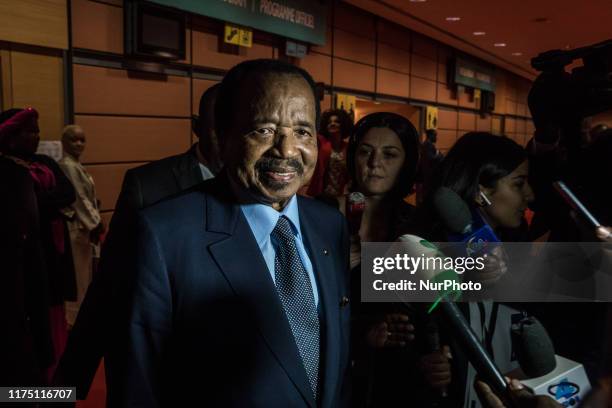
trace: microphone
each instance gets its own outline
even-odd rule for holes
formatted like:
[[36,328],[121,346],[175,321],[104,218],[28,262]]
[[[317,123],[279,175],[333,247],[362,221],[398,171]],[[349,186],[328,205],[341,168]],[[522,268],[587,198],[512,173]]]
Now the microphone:
[[463,315],[455,303],[449,300],[440,302],[439,310],[450,331],[453,333],[454,337],[460,344],[469,361],[473,366],[478,374],[491,388],[498,396],[506,395],[507,389],[507,384],[503,375],[474,333]]
[[[440,302],[437,301],[429,310],[430,313],[437,305],[442,318],[455,339],[459,342],[462,350],[466,355],[469,361],[474,367],[476,371],[497,395],[506,395],[507,385],[503,375],[475,334],[456,304],[447,295],[442,298]],[[410,256],[445,256],[442,252],[437,249],[435,245],[420,237],[414,235],[406,234],[398,238],[397,242],[406,244],[410,244]],[[438,279],[443,274],[448,275],[449,270],[443,270],[434,275],[431,271],[425,274],[430,279]],[[435,346],[435,338],[432,337],[430,345]],[[511,404],[506,406],[511,407]]]
[[512,325],[511,330],[512,343],[521,369],[525,375],[529,378],[541,377],[553,371],[557,365],[553,343],[545,328],[535,317],[529,316],[525,316],[518,322]]
[[349,233],[352,235],[358,234],[361,224],[363,213],[365,209],[365,197],[362,193],[358,192],[352,192],[347,196],[346,203],[346,207],[345,211],[349,229]]
[[529,316],[512,325],[511,334],[514,347],[520,368],[508,373],[509,377],[518,379],[536,395],[546,395],[554,399],[564,406],[576,406],[586,395],[591,388],[591,386],[583,366],[579,363],[555,354],[554,347],[552,341],[543,325],[535,318]]
[[470,256],[487,252],[488,244],[500,242],[493,230],[486,222],[477,210],[471,212],[468,206],[457,193],[446,187],[441,187],[434,193],[433,202],[434,208],[443,222],[445,227],[449,230],[448,239],[451,242],[465,243],[465,255]]

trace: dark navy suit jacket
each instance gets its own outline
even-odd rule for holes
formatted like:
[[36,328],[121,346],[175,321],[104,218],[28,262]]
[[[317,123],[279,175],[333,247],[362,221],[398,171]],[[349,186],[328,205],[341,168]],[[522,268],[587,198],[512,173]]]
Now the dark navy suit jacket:
[[307,250],[314,267],[320,298],[321,334],[320,399],[315,401],[287,319],[264,260],[248,224],[239,207],[223,192],[228,186],[222,177],[205,182],[195,190],[152,206],[139,212],[133,259],[125,260],[134,267],[135,279],[130,298],[130,319],[123,336],[117,335],[116,358],[126,363],[117,373],[110,372],[109,401],[110,406],[303,407],[341,407],[344,403],[344,391],[348,368],[349,308],[343,298],[348,296],[348,238],[344,219],[338,211],[311,199],[299,197],[300,222]]

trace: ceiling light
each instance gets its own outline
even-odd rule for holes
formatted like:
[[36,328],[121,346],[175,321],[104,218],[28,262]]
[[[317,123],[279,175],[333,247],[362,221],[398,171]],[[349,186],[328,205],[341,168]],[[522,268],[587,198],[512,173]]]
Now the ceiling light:
[[506,47],[506,43],[495,43],[494,46],[497,47]]
[[477,36],[483,36],[487,33],[483,31],[476,31],[472,33],[474,34],[472,35]]
[[521,56],[524,54],[521,52],[514,52],[510,55],[515,56]]
[[461,19],[461,17],[446,17],[446,21],[453,22],[460,21]]

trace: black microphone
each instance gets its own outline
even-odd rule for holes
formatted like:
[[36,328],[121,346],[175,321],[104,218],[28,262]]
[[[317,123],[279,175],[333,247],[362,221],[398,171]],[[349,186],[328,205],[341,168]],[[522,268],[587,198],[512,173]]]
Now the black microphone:
[[446,187],[441,187],[435,191],[433,198],[433,205],[436,212],[441,219],[445,227],[451,232],[455,234],[465,234],[471,232],[472,228],[472,216],[468,205],[460,198],[456,192]]
[[557,365],[554,347],[551,339],[543,325],[534,317],[530,316],[526,316],[517,323],[513,324],[511,330],[512,341],[518,362],[524,374],[529,378],[535,378],[543,376],[553,371]]
[[474,367],[476,371],[483,381],[487,383],[498,396],[502,396],[506,395],[507,384],[503,375],[474,333],[467,321],[455,303],[449,300],[445,300],[439,303],[440,311],[450,330],[461,346],[469,361]]

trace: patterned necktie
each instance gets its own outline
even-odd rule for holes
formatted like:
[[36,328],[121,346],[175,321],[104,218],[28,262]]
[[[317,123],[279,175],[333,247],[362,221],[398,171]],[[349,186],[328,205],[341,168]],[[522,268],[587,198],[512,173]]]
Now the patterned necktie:
[[308,274],[302,263],[298,253],[293,232],[289,221],[286,217],[281,216],[270,236],[277,242],[275,261],[275,283],[306,371],[316,400],[317,395],[319,360],[319,339],[320,327],[311,284]]

